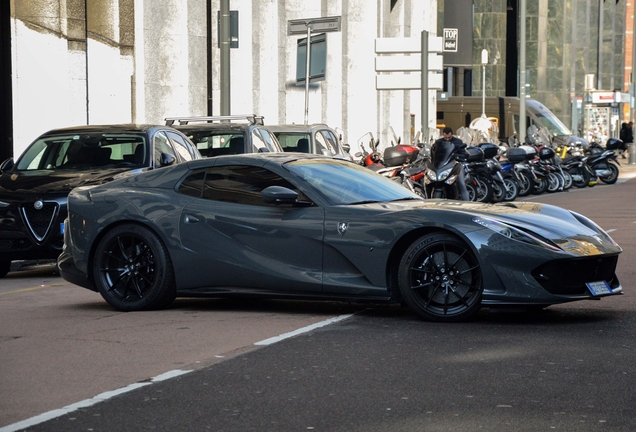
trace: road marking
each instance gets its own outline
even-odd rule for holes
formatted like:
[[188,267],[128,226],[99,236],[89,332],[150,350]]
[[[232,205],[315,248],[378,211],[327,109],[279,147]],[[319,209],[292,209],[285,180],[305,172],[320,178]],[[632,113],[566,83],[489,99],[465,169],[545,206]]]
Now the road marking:
[[[135,383],[119,389],[102,393],[92,398],[69,405],[63,408],[50,411],[16,423],[0,428],[0,432],[13,432],[27,428],[62,416],[77,410],[81,408],[85,408],[107,400],[115,396],[135,390],[139,388],[182,375],[193,371],[191,370],[172,370],[152,378],[148,381]],[[269,345],[300,334],[338,322],[349,318],[356,314],[345,314],[316,323],[302,328],[254,343],[254,345]],[[45,286],[13,291],[16,292],[39,289]]]
[[56,409],[16,423],[0,428],[0,432],[13,432],[27,428],[67,414],[82,408],[86,408],[114,397],[148,385],[191,372],[191,370],[173,370],[150,379],[149,382],[138,382],[119,389],[102,393],[92,398],[88,399],[72,404],[60,409]]
[[324,326],[350,318],[353,314],[346,314],[313,324],[299,329],[270,338],[254,343],[254,345],[262,346],[263,345],[269,345],[283,340]]
[[58,286],[63,286],[67,284],[60,283],[60,284],[41,285],[36,287],[32,287],[20,289],[17,290],[0,293],[0,295],[12,294],[31,291],[36,290],[47,288],[50,288]]

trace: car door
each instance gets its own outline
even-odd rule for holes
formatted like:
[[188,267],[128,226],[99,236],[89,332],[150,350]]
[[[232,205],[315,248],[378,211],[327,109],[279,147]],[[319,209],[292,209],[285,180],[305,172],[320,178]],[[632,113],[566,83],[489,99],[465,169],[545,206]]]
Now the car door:
[[300,191],[276,173],[258,166],[235,164],[217,166],[193,174],[181,184],[184,189],[190,181],[193,190],[197,189],[197,182],[203,185],[203,194],[185,207],[180,220],[180,236],[184,248],[191,252],[191,262],[190,271],[184,282],[184,288],[200,286],[219,287],[258,291],[315,293],[322,291],[322,245],[324,214],[323,208],[313,205],[300,207],[289,204],[267,204],[261,198],[261,191],[270,186],[283,186],[298,191],[300,200],[309,201]]

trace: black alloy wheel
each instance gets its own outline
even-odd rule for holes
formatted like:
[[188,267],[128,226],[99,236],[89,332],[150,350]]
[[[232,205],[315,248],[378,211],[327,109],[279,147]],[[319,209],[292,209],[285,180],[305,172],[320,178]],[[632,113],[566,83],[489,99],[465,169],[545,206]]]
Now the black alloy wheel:
[[398,271],[398,281],[403,300],[418,314],[426,320],[442,322],[457,322],[467,320],[476,314],[480,308],[483,289],[482,275],[478,260],[470,248],[457,237],[444,233],[431,233],[420,238],[409,247],[401,260]]
[[112,306],[121,311],[135,311],[161,309],[167,306],[176,298],[174,271],[166,247],[154,233],[148,229],[139,225],[131,224],[125,224],[117,227],[107,233],[100,241],[93,257],[93,273],[95,284],[103,298]]

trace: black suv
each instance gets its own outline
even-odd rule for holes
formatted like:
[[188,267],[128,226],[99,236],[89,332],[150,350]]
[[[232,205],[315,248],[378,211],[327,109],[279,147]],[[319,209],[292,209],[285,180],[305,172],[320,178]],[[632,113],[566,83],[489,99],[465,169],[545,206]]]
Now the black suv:
[[266,152],[279,152],[283,151],[273,133],[264,125],[262,116],[253,115],[247,115],[184,117],[171,117],[165,119],[166,125],[171,126],[187,135],[204,157],[210,157],[229,154],[236,154]]
[[294,124],[286,125],[269,125],[267,126],[276,136],[281,146],[285,152],[298,152],[318,154],[348,160],[353,160],[349,152],[351,147],[347,144],[341,144],[339,134],[331,128],[325,124],[310,124],[306,125]]
[[68,194],[74,187],[106,183],[120,176],[201,158],[196,148],[186,136],[170,127],[147,125],[95,125],[56,129],[43,134],[32,143],[15,162],[12,157],[0,164],[0,277],[4,277],[10,270],[12,261],[56,259],[63,249],[63,222],[67,215],[66,204]]

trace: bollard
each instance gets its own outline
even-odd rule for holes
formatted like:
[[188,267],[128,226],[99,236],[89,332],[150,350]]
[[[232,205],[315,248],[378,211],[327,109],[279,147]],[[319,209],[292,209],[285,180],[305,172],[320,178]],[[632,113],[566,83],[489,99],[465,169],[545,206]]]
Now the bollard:
[[631,164],[636,164],[636,143],[629,143],[628,146],[628,152],[629,156],[628,163]]

